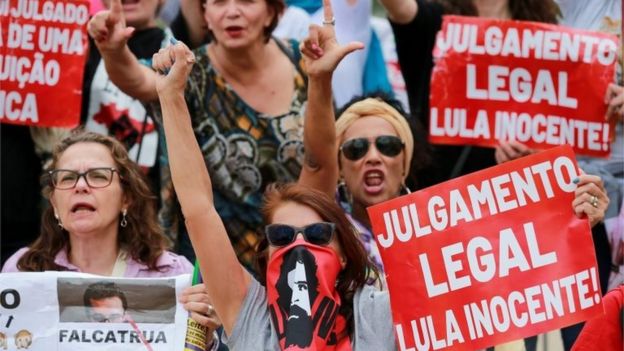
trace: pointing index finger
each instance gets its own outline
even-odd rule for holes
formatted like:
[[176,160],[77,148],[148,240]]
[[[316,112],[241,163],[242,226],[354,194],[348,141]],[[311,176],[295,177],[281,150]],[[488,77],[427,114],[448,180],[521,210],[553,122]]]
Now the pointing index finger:
[[108,25],[113,25],[120,21],[123,17],[123,8],[121,2],[121,0],[112,0],[111,3],[109,15],[106,21],[107,26]]
[[331,5],[331,1],[329,0],[323,0],[323,4],[324,22],[325,24],[332,23],[334,20],[333,10]]

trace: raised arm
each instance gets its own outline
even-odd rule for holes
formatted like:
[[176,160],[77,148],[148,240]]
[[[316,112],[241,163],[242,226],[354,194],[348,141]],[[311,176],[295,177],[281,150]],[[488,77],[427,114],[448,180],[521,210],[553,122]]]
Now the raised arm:
[[411,22],[417,14],[418,10],[418,5],[416,0],[379,0],[382,6],[386,9],[388,18],[392,21],[399,24],[405,24]]
[[109,10],[100,11],[92,17],[87,26],[89,35],[93,38],[104,61],[107,72],[111,81],[121,89],[126,94],[142,101],[153,101],[158,99],[156,88],[156,74],[149,68],[141,64],[127,46],[127,42],[134,32],[134,28],[126,26],[121,0],[112,0]]
[[153,66],[159,73],[170,69],[166,76],[158,75],[156,85],[161,107],[173,184],[185,218],[188,231],[195,252],[199,260],[202,276],[213,305],[227,333],[231,334],[250,282],[250,276],[239,263],[227,235],[225,227],[214,206],[211,181],[202,155],[194,134],[184,95],[184,87],[194,61],[193,53],[181,42],[160,51],[154,58]]
[[335,119],[332,101],[332,75],[337,65],[347,54],[363,47],[363,43],[355,42],[342,46],[337,43],[333,23],[333,13],[329,0],[323,0],[324,12],[324,26],[310,25],[309,35],[301,45],[301,49],[309,79],[308,92],[308,101],[304,124],[304,140],[305,160],[303,168],[298,181],[301,185],[309,186],[321,190],[333,198],[338,178],[338,172],[337,155],[338,149],[335,132]]

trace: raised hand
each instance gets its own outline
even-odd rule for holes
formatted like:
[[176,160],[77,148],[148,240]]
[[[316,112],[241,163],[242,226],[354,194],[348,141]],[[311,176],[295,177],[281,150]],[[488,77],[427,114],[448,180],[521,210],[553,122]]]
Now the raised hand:
[[183,92],[189,74],[195,61],[194,55],[188,47],[183,42],[176,42],[176,44],[160,49],[159,52],[153,55],[152,66],[156,71],[160,73],[156,81],[156,89],[160,95],[170,93],[174,93]]
[[351,52],[363,48],[363,44],[359,42],[351,42],[345,45],[341,45],[337,42],[334,27],[335,21],[331,4],[329,0],[323,0],[324,21],[322,26],[314,25],[310,25],[308,37],[300,44],[300,49],[304,57],[305,69],[310,76],[331,74],[342,59]]
[[87,28],[88,33],[94,40],[100,52],[121,50],[126,44],[128,40],[132,35],[135,29],[134,27],[127,27],[126,24],[121,0],[112,0],[109,9],[101,11],[94,15],[88,23]]

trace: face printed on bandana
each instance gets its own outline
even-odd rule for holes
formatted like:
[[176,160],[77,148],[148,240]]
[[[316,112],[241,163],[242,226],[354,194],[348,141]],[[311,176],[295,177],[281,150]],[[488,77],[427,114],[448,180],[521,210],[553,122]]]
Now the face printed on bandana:
[[335,288],[335,283],[341,268],[340,261],[335,251],[327,247],[310,244],[301,239],[297,239],[291,244],[276,251],[270,258],[267,270],[267,293],[273,325],[278,333],[282,350],[350,350],[350,340],[345,334],[346,321],[339,313],[341,300]]
[[316,274],[317,268],[314,256],[303,247],[295,247],[287,260],[283,261],[276,287],[279,293],[278,304],[282,310],[288,311],[286,318],[286,330],[291,332],[286,334],[286,346],[297,346],[303,348],[311,344],[312,338],[313,326],[311,312],[311,305],[316,301],[318,285],[316,278]]

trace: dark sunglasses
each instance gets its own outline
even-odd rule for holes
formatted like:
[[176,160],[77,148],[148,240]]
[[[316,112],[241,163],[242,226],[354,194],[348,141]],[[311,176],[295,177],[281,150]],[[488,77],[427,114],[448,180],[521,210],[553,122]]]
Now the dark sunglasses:
[[[359,160],[366,155],[369,149],[370,143],[367,138],[354,138],[356,139],[351,139],[345,142],[340,146],[340,150],[347,159],[353,161]],[[389,157],[395,157],[403,150],[404,144],[400,138],[396,136],[386,135],[375,137],[375,148],[382,154]]]
[[328,222],[318,222],[302,227],[296,227],[284,224],[270,224],[265,227],[265,231],[267,239],[270,245],[277,247],[285,246],[293,242],[298,234],[301,232],[306,242],[316,245],[321,245],[321,246],[329,244],[333,236],[335,229],[335,224]]

